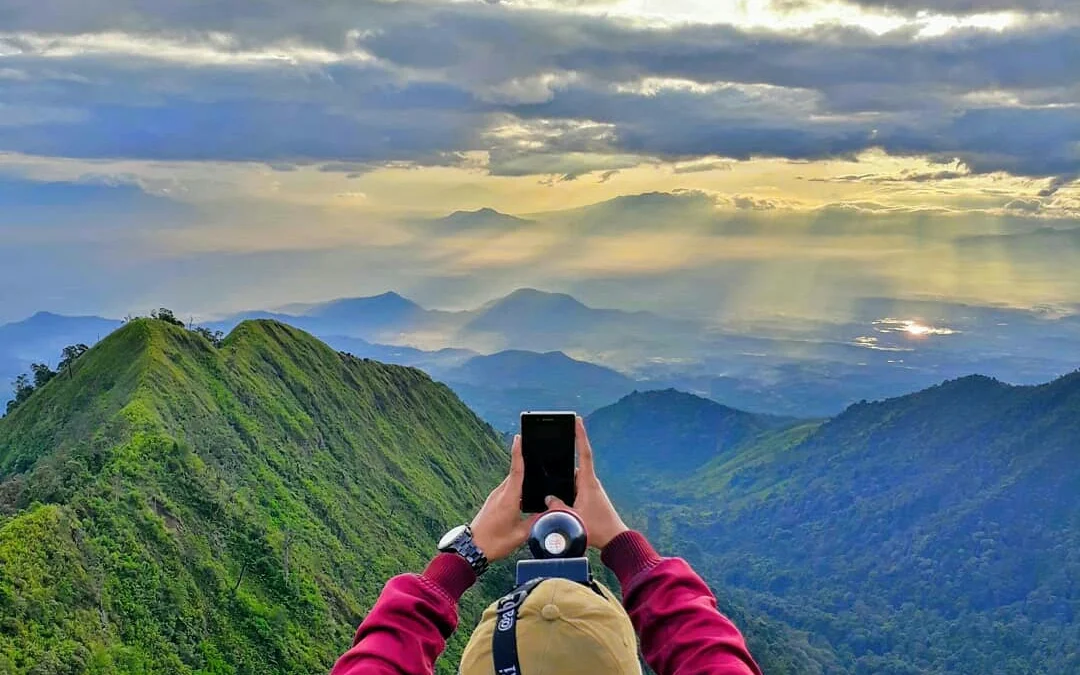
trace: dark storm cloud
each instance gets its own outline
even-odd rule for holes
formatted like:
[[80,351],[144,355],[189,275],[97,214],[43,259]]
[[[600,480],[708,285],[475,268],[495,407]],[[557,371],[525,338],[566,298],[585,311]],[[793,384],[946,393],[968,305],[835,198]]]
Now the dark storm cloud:
[[767,84],[823,90],[867,84],[885,88],[890,85],[946,86],[960,92],[988,88],[1029,89],[1080,84],[1080,74],[1074,66],[1080,56],[1080,25],[1042,24],[1001,32],[969,29],[954,31],[939,37],[917,39],[914,30],[899,30],[879,36],[857,28],[832,26],[787,33],[744,29],[722,25],[686,25],[673,28],[646,28],[614,20],[570,15],[520,12],[480,12],[446,8],[431,12],[427,21],[394,22],[361,42],[374,53],[398,64],[424,68],[447,68],[474,64],[480,69],[470,77],[508,78],[557,69],[585,72],[607,80],[623,81],[649,76],[679,77],[706,83],[718,81]]
[[[708,24],[650,28],[611,18],[505,7],[497,3],[455,4],[329,0],[318,3],[232,1],[199,6],[150,0],[90,0],[70,3],[17,1],[0,8],[0,73],[6,73],[0,97],[8,122],[0,126],[0,150],[59,156],[314,162],[326,167],[402,162],[452,165],[465,151],[488,150],[493,173],[578,175],[620,169],[633,160],[771,156],[802,160],[849,156],[876,146],[896,155],[921,155],[947,163],[958,159],[971,171],[1065,178],[1080,173],[1080,22],[1033,23],[1000,32],[965,29],[926,39],[907,29],[879,35],[847,26],[779,33]],[[524,129],[503,135],[491,131],[516,124]],[[674,86],[657,80],[678,80],[699,86]],[[582,160],[587,152],[610,159]]]

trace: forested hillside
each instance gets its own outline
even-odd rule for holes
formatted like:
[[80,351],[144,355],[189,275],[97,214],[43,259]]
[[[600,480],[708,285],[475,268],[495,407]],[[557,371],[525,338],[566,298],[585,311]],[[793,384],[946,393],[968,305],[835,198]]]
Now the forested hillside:
[[[0,422],[0,673],[67,674],[169,673],[254,675],[327,672],[390,575],[422,568],[444,530],[467,520],[504,473],[508,460],[494,433],[445,388],[419,371],[341,355],[303,332],[272,321],[245,321],[223,340],[189,331],[168,320],[138,319],[128,323],[38,387]],[[757,656],[771,674],[814,672],[812,656],[802,654],[802,638],[777,624],[754,618],[726,600],[724,609],[744,619]],[[461,626],[438,670],[451,674],[480,608],[510,587],[510,563],[503,563],[465,597]]]
[[[272,322],[242,323],[218,350],[202,337],[161,321],[135,320],[116,332],[80,359],[71,375],[58,375],[0,423],[0,672],[71,673],[312,673],[326,670],[391,574],[423,567],[439,534],[465,518],[503,474],[506,458],[491,432],[446,389],[418,371],[345,358],[300,331]],[[483,598],[476,592],[467,602],[470,617]]]
[[[1080,673],[1080,373],[1040,387],[1012,387],[980,376],[956,380],[917,394],[883,402],[858,404],[826,424],[794,424],[749,440],[735,437],[709,460],[671,477],[663,475],[634,490],[652,535],[690,558],[715,583],[755,609],[828,643],[840,659],[837,672],[866,674],[963,673]],[[647,436],[651,455],[686,458],[701,441],[701,427],[681,422],[674,411],[652,418],[619,413],[638,404],[632,397],[594,415],[597,419],[626,418],[624,430],[598,425],[594,440],[599,452],[635,456],[646,424],[665,431],[663,435]],[[668,393],[670,407],[692,409],[715,404]]]

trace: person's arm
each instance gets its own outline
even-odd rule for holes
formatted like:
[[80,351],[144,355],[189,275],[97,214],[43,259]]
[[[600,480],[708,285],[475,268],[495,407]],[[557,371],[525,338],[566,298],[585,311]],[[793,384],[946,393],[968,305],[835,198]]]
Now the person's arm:
[[330,675],[432,675],[437,657],[444,651],[446,641],[456,629],[458,621],[457,604],[462,594],[475,583],[476,577],[468,563],[459,556],[447,553],[436,556],[421,575],[409,574],[396,576],[388,582],[375,605],[357,630],[352,648],[339,658]]
[[623,590],[624,604],[641,641],[641,649],[647,663],[659,675],[687,675],[699,673],[713,675],[761,675],[761,671],[749,652],[744,639],[734,624],[719,611],[713,593],[685,561],[677,558],[661,558],[641,533],[626,531],[613,538],[602,550],[602,560],[618,577]]
[[[436,555],[423,574],[398,575],[388,582],[376,603],[357,631],[351,648],[339,658],[330,675],[432,675],[434,665],[458,623],[457,604],[463,593],[476,582],[476,576],[468,562],[453,552]],[[473,541],[490,563],[505,558],[526,541],[531,523],[521,517],[520,506],[524,469],[520,436],[516,436],[511,449],[509,474],[505,480],[493,490],[471,523]]]

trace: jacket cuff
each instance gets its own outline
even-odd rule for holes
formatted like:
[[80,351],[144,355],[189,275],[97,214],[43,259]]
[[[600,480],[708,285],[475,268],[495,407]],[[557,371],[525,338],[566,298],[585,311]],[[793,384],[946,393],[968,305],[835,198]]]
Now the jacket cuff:
[[449,597],[456,602],[477,580],[476,575],[467,561],[459,555],[452,553],[440,553],[429,563],[422,575],[427,580],[433,583]]
[[620,534],[610,541],[601,551],[601,559],[605,566],[613,571],[624,589],[629,585],[630,581],[640,573],[654,567],[663,560],[641,533],[629,530]]

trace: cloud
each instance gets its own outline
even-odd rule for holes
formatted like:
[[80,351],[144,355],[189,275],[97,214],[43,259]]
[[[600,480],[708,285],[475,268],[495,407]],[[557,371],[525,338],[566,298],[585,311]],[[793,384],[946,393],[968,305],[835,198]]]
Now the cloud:
[[[709,158],[781,157],[798,160],[851,157],[870,148],[961,162],[974,173],[1004,171],[1027,176],[1062,177],[1080,172],[1080,118],[1072,107],[1080,95],[1080,23],[1028,21],[1000,31],[967,29],[920,37],[916,24],[879,35],[853,27],[824,26],[781,32],[719,24],[678,24],[661,28],[608,16],[551,10],[555,3],[322,2],[310,7],[278,0],[252,5],[232,0],[195,10],[157,1],[88,0],[57,13],[46,3],[23,3],[5,10],[0,45],[6,77],[0,100],[14,122],[0,127],[0,149],[51,156],[185,160],[253,160],[276,164],[349,162],[368,168],[391,162],[425,165],[463,164],[463,152],[489,152],[492,174],[533,173],[571,180],[585,173],[625,169],[630,161],[671,161],[685,167]],[[586,153],[609,158],[585,161]],[[518,134],[497,133],[517,126]]]
[[909,169],[905,169],[894,175],[869,173],[861,174],[853,174],[825,177],[818,177],[807,179],[812,182],[859,183],[881,184],[894,183],[922,183],[952,180],[972,177],[971,172],[956,170],[928,171],[921,171]]
[[1065,249],[1080,253],[1080,227],[1063,228],[1047,227],[1043,227],[1027,232],[969,236],[958,239],[957,244],[961,246],[1037,247],[1044,251],[1048,251]]
[[[960,107],[961,95],[990,90],[1027,94],[1077,85],[1078,26],[1038,24],[1000,32],[968,30],[924,40],[902,30],[879,36],[853,28],[818,28],[796,32],[745,30],[721,25],[644,28],[610,18],[467,4],[394,3],[393,11],[381,2],[328,2],[302,12],[292,4],[271,1],[260,13],[235,2],[205,12],[167,10],[163,4],[141,3],[138,8],[97,0],[69,13],[47,13],[28,3],[10,14],[2,48],[19,76],[5,91],[6,103],[76,110],[63,120],[32,117],[0,136],[5,149],[60,156],[179,159],[455,162],[465,150],[495,151],[494,173],[517,171],[510,154],[544,154],[556,140],[535,126],[538,120],[564,125],[557,136],[561,152],[600,152],[675,160],[707,156],[812,159],[842,156],[877,146],[894,153],[961,158],[976,172],[1005,171],[1050,177],[1077,170],[1080,160],[1071,145],[1080,135],[1073,110],[1056,107]],[[525,144],[542,143],[537,151],[489,133],[513,119],[533,126]],[[86,81],[43,86],[46,69]],[[573,124],[603,124],[603,135],[572,134]]]
[[757,197],[752,195],[734,195],[727,197],[722,197],[717,200],[719,204],[729,206],[739,210],[764,211],[769,211],[784,208],[788,208],[788,203],[782,200]]
[[1025,213],[1038,213],[1043,207],[1043,203],[1041,199],[1025,198],[1017,198],[1005,203],[1004,210]]
[[1038,196],[1044,198],[1053,196],[1060,190],[1069,184],[1080,179],[1080,171],[1077,174],[1054,177],[1045,188],[1038,193]]
[[728,161],[714,161],[707,160],[694,162],[676,164],[673,169],[674,173],[679,174],[686,174],[713,171],[732,171],[732,162]]
[[[847,0],[852,4],[869,9],[900,12],[910,15],[914,15],[920,12],[932,12],[940,14],[961,15],[986,14],[996,12],[1053,13],[1059,12],[1076,15],[1079,9],[1073,0]],[[778,0],[775,4],[788,6],[813,3],[806,0]]]

